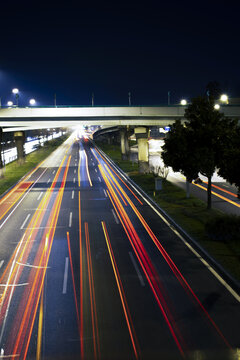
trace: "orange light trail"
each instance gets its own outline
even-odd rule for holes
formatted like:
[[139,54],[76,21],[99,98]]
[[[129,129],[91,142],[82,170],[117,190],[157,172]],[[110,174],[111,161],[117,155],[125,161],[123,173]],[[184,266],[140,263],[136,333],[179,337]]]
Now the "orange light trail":
[[70,243],[69,232],[67,232],[67,238],[68,248],[70,264],[72,277],[73,285],[74,295],[76,310],[77,314],[77,318],[79,333],[80,335],[80,328],[79,313],[77,300],[76,289],[75,281],[74,277],[73,266],[72,259],[71,248]]
[[[24,359],[26,355],[36,314],[40,296],[43,284],[54,235],[61,204],[67,174],[70,162],[70,156],[63,176],[63,179],[51,214],[49,218],[48,226],[45,228],[49,228],[49,234],[45,232],[40,243],[37,255],[36,255],[33,268],[30,272],[29,281],[32,285],[30,291],[30,286],[25,290],[19,305],[19,310],[16,314],[16,321],[14,321],[14,327],[11,333],[11,337],[14,342],[14,347],[15,355],[21,353],[18,350],[22,349],[24,341],[26,343]],[[23,255],[26,257],[23,252],[29,242],[30,237],[26,242],[23,250],[18,258],[18,261],[22,259]],[[45,199],[44,198],[41,203],[43,206],[49,198],[51,192],[47,191]],[[17,332],[17,325],[20,320],[20,317],[22,317],[19,332]],[[20,264],[15,264],[15,268],[20,266],[22,271],[23,266]],[[41,212],[39,210],[36,221],[38,221]],[[27,344],[25,341],[28,328]],[[46,243],[46,238],[49,238],[49,243]],[[15,338],[14,334],[17,334],[17,339],[15,342]],[[26,310],[22,316],[22,309]],[[27,261],[25,257],[25,261],[23,258],[23,263]],[[60,170],[55,178],[60,174]],[[52,188],[56,185],[55,184],[52,184]],[[15,269],[12,273],[13,276]],[[27,300],[27,307],[26,304],[26,298]],[[32,318],[30,317],[32,313]]]
[[[56,174],[54,178],[54,180],[51,186],[47,191],[45,194],[38,207],[38,209],[33,216],[23,236],[27,236],[27,239],[20,254],[15,262],[15,265],[12,271],[11,277],[9,279],[9,283],[10,283],[16,271],[18,266],[17,263],[22,261],[23,255],[27,256],[31,250],[31,246],[29,247],[30,240],[34,232],[34,228],[36,228],[38,222],[42,221],[43,215],[43,211],[44,212],[50,199],[50,196],[55,186],[64,162],[66,158],[67,157],[64,157]],[[0,283],[2,282],[14,260],[16,255],[20,250],[20,248],[22,245],[22,241],[20,241],[9,261],[0,279]],[[2,310],[1,304],[2,304],[4,297],[8,288],[6,287],[4,292],[1,296],[0,301],[0,310]],[[29,235],[27,235],[28,233],[30,228],[32,228]],[[26,252],[27,246],[28,248],[28,252],[26,254]]]
[[[35,259],[35,264],[38,268],[36,270],[32,270],[29,277],[35,277],[31,287],[30,294],[28,294],[29,290],[26,290],[26,296],[22,296],[22,307],[20,303],[19,309],[26,307],[22,318],[21,323],[16,340],[14,346],[13,354],[21,353],[24,344],[24,340],[26,337],[26,345],[24,350],[23,359],[26,358],[29,345],[31,337],[33,327],[41,294],[43,287],[45,276],[50,255],[54,236],[58,218],[62,200],[66,179],[71,157],[69,157],[64,173],[60,188],[54,205],[52,209],[52,214],[49,218],[49,232],[45,231],[43,238],[42,236],[41,246],[39,247],[37,255]],[[45,238],[49,240],[46,247],[46,242]],[[27,306],[25,298],[27,300]],[[40,260],[37,259],[40,257]],[[35,275],[33,274],[36,271]],[[28,327],[29,329],[27,334]]]
[[[13,194],[11,190],[11,195],[13,195],[15,197],[14,195],[17,195],[17,191],[20,190],[21,192],[11,203],[4,212],[1,212],[0,219],[1,220],[10,210],[16,203],[24,194],[33,183],[34,182],[27,182],[25,183],[21,183],[15,190]],[[7,197],[11,196],[8,194],[7,194],[8,195]],[[2,202],[1,203],[2,205]]]
[[89,237],[88,223],[85,222],[85,236],[86,240],[87,258],[88,271],[89,285],[90,299],[91,311],[92,327],[93,335],[94,355],[94,359],[99,359],[100,357],[100,349],[99,338],[98,327],[97,314],[96,307],[95,292],[94,288],[93,271],[92,266],[91,251]]
[[[223,340],[228,347],[232,347],[230,345],[220,330],[202,304],[190,286],[168,254],[165,250],[144,219],[133,203],[127,195],[120,186],[121,185],[118,185],[120,189],[120,190],[124,195],[133,210],[146,230],[152,240],[173,272],[176,277],[183,287],[189,291],[204,313],[219,335]],[[113,178],[114,178],[107,166],[105,165],[106,168],[109,174]],[[117,211],[116,207],[114,211]],[[118,216],[119,218],[119,213]]]
[[[213,191],[211,191],[212,194],[224,200],[225,201],[226,201],[237,207],[240,207],[240,204],[236,203],[236,202],[229,199]],[[196,186],[206,191],[207,191],[207,187],[206,189],[205,187],[198,184],[193,184]],[[223,189],[222,191],[224,191]]]
[[123,288],[116,262],[113,252],[109,236],[107,230],[105,222],[101,221],[103,222],[101,222],[108,250],[112,265],[117,285],[125,317],[128,329],[134,352],[135,358],[138,359],[139,357],[137,347],[137,340],[130,313]]
[[82,237],[81,218],[81,207],[80,190],[79,192],[79,217],[79,247],[80,271],[80,344],[81,354],[81,358],[84,359],[84,350],[83,327],[84,329],[83,322],[83,263],[82,244]]
[[89,172],[88,165],[88,160],[87,155],[85,150],[84,150],[86,161],[86,169],[89,182],[89,183],[92,188],[92,183]]
[[[109,163],[108,164],[108,165],[110,168],[114,173],[126,187],[132,194],[137,200],[142,206],[143,204],[139,198],[137,196],[126,183],[115,171]],[[100,156],[103,160],[106,165],[106,159],[104,159],[104,158],[97,149],[94,149]],[[95,153],[92,150],[93,154]]]

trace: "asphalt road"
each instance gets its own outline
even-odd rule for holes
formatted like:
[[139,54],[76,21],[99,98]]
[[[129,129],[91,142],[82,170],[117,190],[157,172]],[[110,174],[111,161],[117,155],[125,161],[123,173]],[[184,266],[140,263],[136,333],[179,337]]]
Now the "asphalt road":
[[238,359],[237,349],[240,345],[239,325],[240,321],[240,297],[191,246],[178,233],[148,200],[99,152],[89,140],[72,137],[15,188],[0,199],[0,359],[130,359]]

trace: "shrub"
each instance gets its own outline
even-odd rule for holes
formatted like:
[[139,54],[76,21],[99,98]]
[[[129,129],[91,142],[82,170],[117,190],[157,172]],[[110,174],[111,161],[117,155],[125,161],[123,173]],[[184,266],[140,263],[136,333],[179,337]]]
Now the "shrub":
[[205,228],[206,233],[211,240],[219,241],[224,242],[239,242],[240,240],[240,216],[230,215],[223,215],[210,220],[206,223]]

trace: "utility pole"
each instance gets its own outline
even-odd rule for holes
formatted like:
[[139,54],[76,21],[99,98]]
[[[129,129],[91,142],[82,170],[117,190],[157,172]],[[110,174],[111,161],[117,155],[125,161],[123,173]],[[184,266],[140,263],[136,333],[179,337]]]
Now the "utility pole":
[[168,91],[168,105],[170,105],[170,91]]
[[56,92],[54,95],[54,106],[57,107],[56,102]]
[[92,106],[94,106],[94,93],[92,93]]
[[128,92],[129,107],[130,105],[131,107],[131,92]]

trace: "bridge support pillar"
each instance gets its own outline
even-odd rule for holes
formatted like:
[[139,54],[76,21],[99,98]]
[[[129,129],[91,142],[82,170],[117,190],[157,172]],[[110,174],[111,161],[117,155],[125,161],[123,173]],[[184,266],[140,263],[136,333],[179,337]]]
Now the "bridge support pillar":
[[142,173],[148,173],[149,171],[149,148],[148,143],[149,129],[146,127],[138,127],[134,129],[134,130],[138,145],[138,156],[139,172]]
[[14,139],[16,144],[17,150],[17,161],[20,165],[24,163],[25,161],[25,153],[24,149],[25,137],[25,133],[22,131],[17,131],[19,132],[14,132]]
[[3,132],[1,126],[0,129],[0,177],[1,179],[4,175],[3,171],[3,167],[2,152],[2,148],[3,136]]
[[127,160],[129,156],[129,150],[130,152],[128,137],[128,133],[127,129],[121,129],[120,132],[121,149],[121,153],[122,157],[123,160]]

